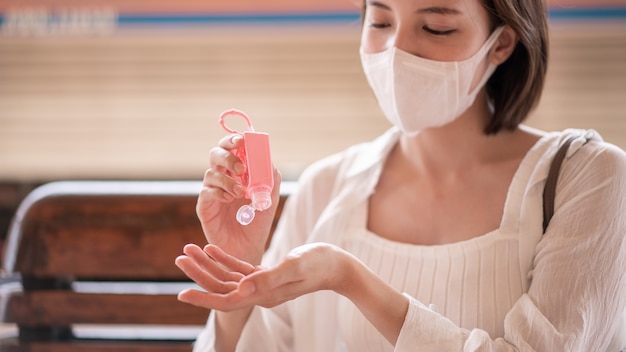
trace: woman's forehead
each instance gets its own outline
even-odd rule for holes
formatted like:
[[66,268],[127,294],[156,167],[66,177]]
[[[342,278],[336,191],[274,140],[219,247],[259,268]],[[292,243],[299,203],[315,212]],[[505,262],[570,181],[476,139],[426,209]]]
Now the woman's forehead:
[[436,13],[446,14],[465,13],[471,13],[480,10],[484,10],[483,4],[483,0],[364,0],[364,5],[373,7],[394,9],[392,8],[411,8],[417,11],[430,11]]

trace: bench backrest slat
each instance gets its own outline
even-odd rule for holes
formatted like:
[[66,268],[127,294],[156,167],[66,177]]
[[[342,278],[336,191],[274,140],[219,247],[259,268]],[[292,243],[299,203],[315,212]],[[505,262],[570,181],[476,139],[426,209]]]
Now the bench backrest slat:
[[27,349],[16,344],[8,345],[10,344],[0,345],[3,347],[2,352],[21,352],[25,351],[32,352],[189,352],[192,348],[190,342],[151,341],[137,342],[115,341],[117,342],[105,341],[71,341],[69,342],[58,342],[53,344],[38,342],[30,343]]
[[5,321],[10,322],[16,322],[23,326],[35,327],[40,326],[69,326],[73,324],[141,324],[164,325],[202,325],[206,321],[207,312],[187,304],[178,302],[173,294],[107,294],[79,293],[68,291],[47,290],[45,291],[33,291],[12,296],[7,307]]

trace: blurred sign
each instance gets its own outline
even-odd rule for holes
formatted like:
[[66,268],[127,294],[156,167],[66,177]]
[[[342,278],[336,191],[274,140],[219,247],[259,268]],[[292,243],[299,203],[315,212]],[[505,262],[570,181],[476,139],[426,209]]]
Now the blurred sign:
[[9,9],[3,14],[1,22],[1,30],[3,35],[46,35],[95,34],[106,34],[111,33],[117,28],[117,15],[116,11],[110,8],[68,8],[55,10],[43,8],[17,8]]
[[251,0],[188,0],[166,1],[131,0],[101,0],[97,1],[55,0],[44,1],[38,0],[0,0],[0,31],[3,35],[108,34],[119,28],[128,27],[198,25],[250,22],[274,23],[278,22],[351,21],[359,18],[360,9],[358,0],[326,0],[304,1],[282,0],[265,1]]
[[17,7],[42,7],[54,9],[66,8],[107,7],[115,9],[121,13],[185,13],[189,14],[196,13],[265,13],[288,12],[323,12],[354,11],[359,8],[362,0],[236,0],[126,0],[0,0],[0,12]]

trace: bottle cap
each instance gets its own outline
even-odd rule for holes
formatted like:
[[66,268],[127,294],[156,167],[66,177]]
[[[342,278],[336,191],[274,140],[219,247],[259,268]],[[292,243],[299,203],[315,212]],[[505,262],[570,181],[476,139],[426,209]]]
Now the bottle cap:
[[246,226],[252,222],[255,216],[255,210],[252,206],[248,205],[242,205],[237,212],[236,217],[237,221],[242,225]]

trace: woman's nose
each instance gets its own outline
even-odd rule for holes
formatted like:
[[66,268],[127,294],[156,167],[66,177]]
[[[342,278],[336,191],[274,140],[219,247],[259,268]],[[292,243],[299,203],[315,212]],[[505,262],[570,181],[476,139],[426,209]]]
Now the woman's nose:
[[417,55],[416,50],[416,39],[409,30],[398,25],[395,31],[388,39],[387,44],[387,48],[395,47],[410,54]]

